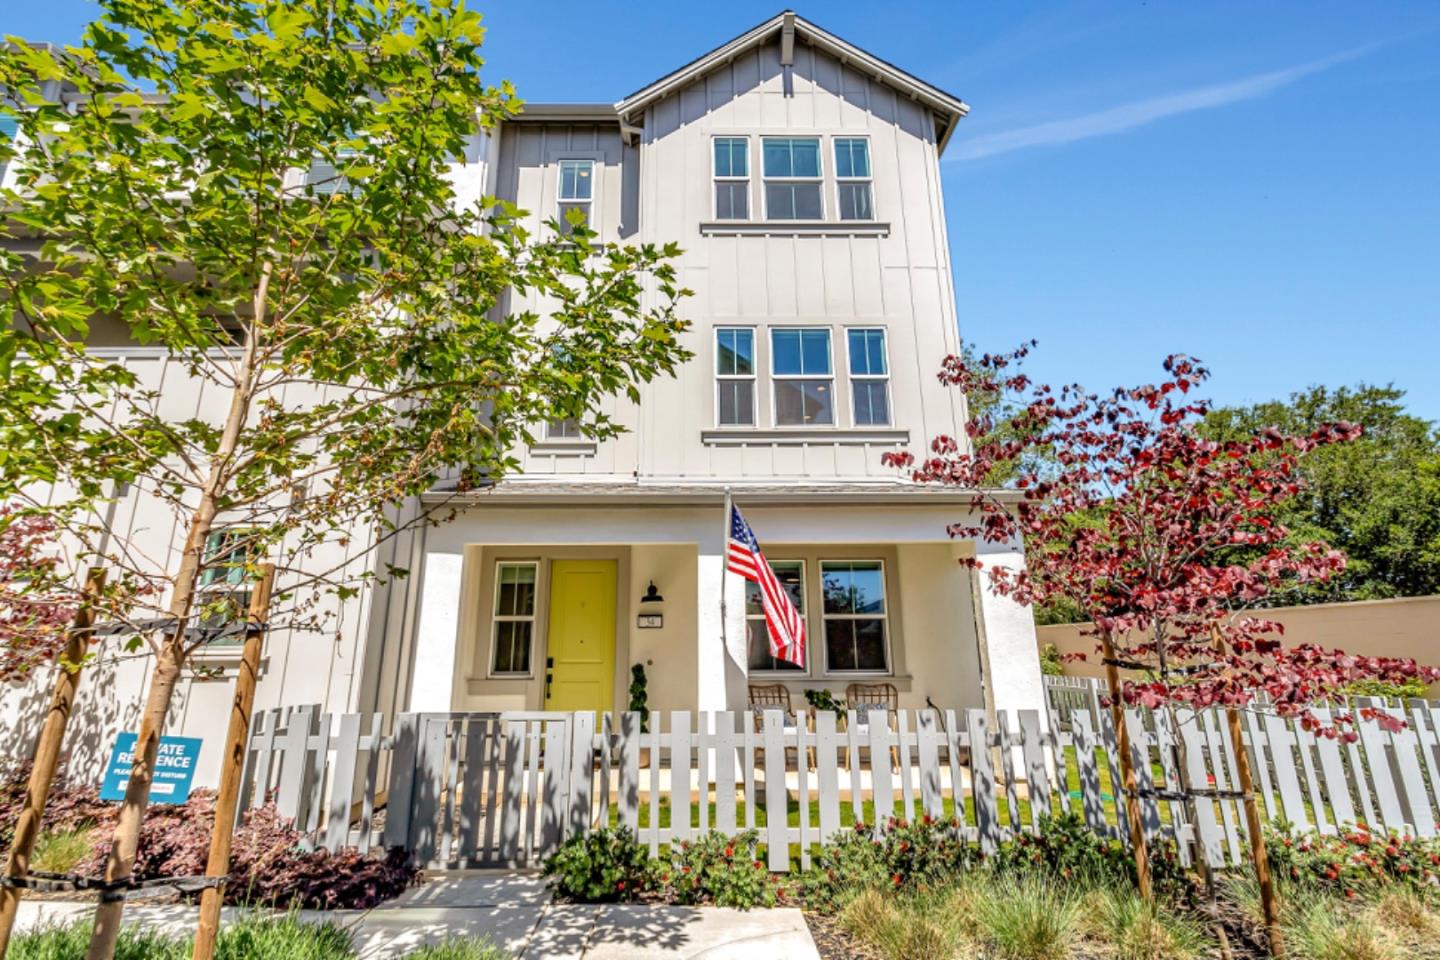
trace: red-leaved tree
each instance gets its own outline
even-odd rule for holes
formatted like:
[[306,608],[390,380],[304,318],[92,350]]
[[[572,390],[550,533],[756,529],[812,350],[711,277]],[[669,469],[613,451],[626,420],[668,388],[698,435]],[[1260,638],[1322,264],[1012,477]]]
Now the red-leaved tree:
[[22,512],[12,506],[0,507],[0,682],[12,683],[24,681],[33,671],[53,662],[66,647],[67,629],[73,620],[79,599],[78,588],[61,569],[61,558],[56,548],[57,527],[47,516]]
[[[1309,708],[1361,678],[1397,683],[1419,676],[1434,681],[1440,672],[1404,659],[1355,656],[1310,645],[1284,646],[1281,625],[1253,612],[1257,606],[1303,584],[1324,580],[1344,568],[1344,556],[1324,543],[1295,543],[1277,518],[1280,505],[1303,492],[1297,462],[1310,449],[1359,437],[1358,425],[1329,424],[1301,437],[1270,429],[1240,440],[1219,442],[1202,437],[1195,428],[1210,406],[1191,395],[1209,372],[1191,357],[1167,357],[1164,382],[1097,394],[1073,385],[1058,389],[1033,383],[1018,367],[1034,342],[1010,354],[980,358],[947,357],[939,379],[965,392],[973,412],[966,424],[968,443],[939,436],[922,462],[905,453],[887,455],[887,463],[911,470],[914,480],[973,489],[972,518],[951,526],[950,535],[1029,544],[1027,570],[988,569],[995,590],[1026,604],[1063,603],[1090,621],[1111,677],[1125,778],[1126,806],[1143,891],[1149,894],[1148,866],[1125,724],[1119,722],[1119,703],[1151,707],[1225,707],[1233,713],[1264,694],[1274,710],[1323,735],[1352,737],[1355,717],[1341,711],[1323,725]],[[993,486],[1001,476],[1012,490],[1003,498]],[[1401,722],[1366,711],[1388,727]],[[1259,819],[1250,824],[1253,841],[1259,843]],[[1251,851],[1263,868],[1263,845]]]

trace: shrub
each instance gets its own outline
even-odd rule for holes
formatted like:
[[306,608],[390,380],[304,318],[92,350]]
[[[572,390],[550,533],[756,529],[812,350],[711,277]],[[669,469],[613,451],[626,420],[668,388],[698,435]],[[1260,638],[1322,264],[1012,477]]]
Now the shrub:
[[[91,924],[86,920],[66,926],[52,926],[35,929],[15,935],[6,954],[7,960],[82,960],[88,947],[91,935]],[[115,960],[188,960],[190,953],[190,942],[177,936],[127,926],[122,930],[116,946]]]
[[[1041,819],[1039,832],[1033,834],[1023,833],[1001,846],[994,859],[996,867],[1003,873],[1033,874],[1037,872],[1064,881],[1077,880],[1104,887],[1122,884],[1133,886],[1136,882],[1133,857],[1119,842],[1096,834],[1079,815],[1067,814]],[[1185,899],[1192,891],[1192,882],[1180,864],[1174,844],[1167,841],[1153,841],[1150,846],[1152,876],[1157,894],[1174,899]]]
[[940,820],[927,815],[914,822],[890,818],[876,836],[864,823],[856,823],[851,830],[836,834],[823,849],[803,884],[807,904],[821,910],[840,909],[859,891],[874,887],[910,892],[923,892],[952,884],[960,874],[981,859],[977,847],[961,838],[959,820]]
[[648,853],[628,828],[620,827],[601,829],[568,838],[546,861],[542,871],[552,888],[562,897],[575,902],[594,903],[632,900],[648,890],[650,885],[650,862]]
[[1300,834],[1281,824],[1267,830],[1267,846],[1275,870],[1281,877],[1304,886],[1333,891],[1349,897],[1395,885],[1432,888],[1440,884],[1440,840],[1372,833],[1364,824],[1345,828],[1335,835]]
[[838,924],[852,936],[887,958],[895,960],[949,960],[954,957],[973,955],[973,951],[962,949],[969,945],[960,921],[965,913],[954,909],[954,901],[937,899],[934,895],[906,895],[898,897],[891,892],[872,889],[859,894],[839,913]]
[[1341,909],[1329,898],[1316,896],[1312,893],[1293,896],[1286,905],[1282,920],[1287,946],[1296,956],[1310,960],[1391,960],[1394,954],[1387,937],[1371,915]]
[[405,954],[405,960],[510,960],[510,954],[500,948],[495,946],[486,938],[469,938],[456,936],[448,938],[440,943],[425,946]]
[[90,857],[95,840],[95,827],[89,826],[43,833],[36,842],[30,864],[31,871],[69,874]]
[[[116,806],[98,800],[96,790],[91,786],[80,787],[67,785],[67,773],[63,762],[57,769],[55,780],[47,799],[41,832],[54,833],[74,832],[91,826],[113,822]],[[13,830],[27,793],[31,764],[27,763],[15,765],[0,783],[0,845],[8,849],[13,839]]]
[[742,909],[775,906],[778,887],[758,855],[758,832],[750,829],[731,838],[715,830],[695,841],[684,841],[671,845],[669,869],[661,877],[673,901],[687,905],[706,903]]
[[1003,960],[1066,960],[1082,931],[1083,911],[1082,900],[1052,879],[1036,876],[1023,877],[1005,876],[990,886],[986,894],[971,899],[975,913],[974,919],[980,935],[994,956]]
[[[399,894],[413,883],[418,873],[401,848],[364,855],[348,849],[334,854],[324,850],[302,850],[300,833],[269,804],[248,813],[234,839],[225,896],[227,903],[311,909],[367,909]],[[213,793],[197,791],[185,805],[151,807],[143,824],[133,875],[138,879],[204,875],[213,820]],[[109,838],[103,835],[94,847],[84,872],[99,875],[108,852]]]

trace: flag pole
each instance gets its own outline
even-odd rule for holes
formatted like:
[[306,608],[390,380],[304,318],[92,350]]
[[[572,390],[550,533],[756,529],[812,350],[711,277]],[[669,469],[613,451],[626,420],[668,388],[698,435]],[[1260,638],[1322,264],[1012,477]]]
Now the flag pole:
[[722,643],[726,656],[729,656],[727,630],[728,632],[727,617],[726,580],[728,569],[728,544],[731,532],[732,516],[732,494],[730,485],[724,487],[724,521],[721,545],[721,575],[719,583],[721,622],[720,626]]

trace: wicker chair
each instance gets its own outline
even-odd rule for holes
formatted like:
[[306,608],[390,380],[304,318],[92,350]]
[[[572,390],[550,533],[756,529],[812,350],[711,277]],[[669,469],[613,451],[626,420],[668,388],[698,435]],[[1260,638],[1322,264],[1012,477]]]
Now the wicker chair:
[[[868,726],[867,711],[882,709],[886,711],[893,727],[899,707],[898,689],[890,682],[881,683],[851,683],[846,687],[845,696],[847,708],[857,712],[857,723],[863,732]],[[892,768],[899,770],[899,760],[898,749],[892,746],[891,751]]]
[[[788,736],[797,735],[800,718],[793,709],[790,691],[783,683],[773,684],[750,684],[748,688],[749,707],[754,711],[754,722],[757,732],[761,729],[763,721],[760,711],[779,708],[784,714],[784,733]],[[807,709],[806,729],[813,731],[813,717]],[[812,771],[814,768],[814,751],[812,747],[807,753]],[[757,755],[763,755],[763,751],[757,751]]]

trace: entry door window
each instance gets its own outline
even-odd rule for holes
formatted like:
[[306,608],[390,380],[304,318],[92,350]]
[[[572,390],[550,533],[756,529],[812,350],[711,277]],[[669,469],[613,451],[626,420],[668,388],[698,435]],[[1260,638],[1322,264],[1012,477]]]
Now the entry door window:
[[492,675],[528,676],[531,671],[531,656],[535,627],[537,564],[533,562],[503,562],[497,565],[493,619]]

